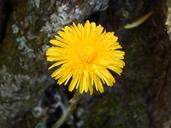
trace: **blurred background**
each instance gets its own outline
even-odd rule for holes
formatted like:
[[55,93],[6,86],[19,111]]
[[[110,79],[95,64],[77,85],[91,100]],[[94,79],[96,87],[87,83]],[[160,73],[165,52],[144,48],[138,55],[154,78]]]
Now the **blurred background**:
[[105,27],[107,31],[114,31],[117,36],[126,54],[125,59],[126,65],[123,73],[121,77],[116,76],[117,82],[115,86],[111,88],[106,87],[104,95],[97,93],[92,96],[85,94],[82,98],[73,114],[68,121],[61,127],[66,128],[171,128],[171,41],[171,0],[0,0],[0,128],[51,128],[56,120],[65,112],[69,102],[74,93],[69,93],[65,87],[58,86],[55,81],[50,78],[51,71],[46,70],[50,64],[46,62],[45,56],[45,52],[48,47],[49,40],[65,25],[71,24],[73,22],[79,22],[84,23],[87,19]]

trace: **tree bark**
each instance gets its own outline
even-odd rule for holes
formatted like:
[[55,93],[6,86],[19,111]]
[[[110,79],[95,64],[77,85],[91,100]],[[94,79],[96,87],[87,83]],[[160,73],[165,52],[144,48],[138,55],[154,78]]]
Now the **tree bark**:
[[[90,0],[86,1],[80,0],[68,0],[70,1],[55,0],[1,0],[0,11],[0,17],[5,20],[2,21],[0,18],[0,30],[1,35],[0,37],[1,41],[0,46],[0,108],[0,124],[2,128],[8,127],[12,127],[12,120],[19,114],[28,112],[33,106],[36,102],[38,98],[48,86],[52,84],[54,81],[50,79],[49,74],[47,70],[48,65],[47,65],[44,54],[48,46],[49,38],[53,37],[57,30],[61,29],[61,27],[74,21],[76,22],[84,20],[87,16],[94,12],[98,11],[103,10],[108,7],[108,0]],[[10,6],[7,5],[6,2],[10,2]]]

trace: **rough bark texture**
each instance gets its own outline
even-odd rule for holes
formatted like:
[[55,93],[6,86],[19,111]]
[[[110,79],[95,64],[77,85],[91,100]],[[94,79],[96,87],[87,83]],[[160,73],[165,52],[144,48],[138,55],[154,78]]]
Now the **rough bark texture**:
[[[69,1],[51,0],[14,0],[8,1],[10,6],[11,6],[11,10],[7,11],[10,7],[6,4],[6,0],[1,0],[2,5],[1,10],[1,18],[5,20],[3,21],[0,20],[0,29],[3,34],[1,37],[0,50],[0,103],[0,126],[3,128],[7,127],[6,125],[10,123],[9,119],[13,118],[19,113],[24,113],[30,110],[36,102],[38,97],[43,92],[45,88],[53,83],[53,82],[49,77],[47,70],[47,64],[44,58],[44,54],[48,43],[49,37],[53,37],[56,31],[60,29],[61,27],[74,21],[82,20],[92,13],[96,11],[103,10],[108,7],[108,0],[105,1],[101,0],[90,0],[86,1],[74,0]],[[11,127],[11,125],[8,126]]]
[[[103,13],[96,14],[96,22],[98,22],[104,25],[110,30],[115,30],[117,34],[120,38],[122,44],[126,52],[126,67],[124,73],[124,78],[120,81],[116,87],[112,92],[105,95],[94,98],[90,105],[88,105],[86,111],[90,112],[84,115],[85,121],[85,127],[90,128],[96,128],[100,126],[114,128],[112,127],[119,128],[167,128],[171,127],[170,119],[171,109],[171,104],[170,93],[171,87],[170,85],[171,79],[170,75],[171,71],[170,64],[171,56],[171,43],[167,34],[165,26],[166,17],[167,15],[167,23],[168,27],[167,31],[170,36],[170,16],[169,6],[170,1],[161,0],[151,1],[142,0],[132,1],[118,1],[114,0],[110,4],[109,8]],[[141,17],[152,10],[154,12],[152,16],[142,24],[135,28],[128,30],[123,29],[125,22],[132,22]],[[95,16],[92,16],[93,20]],[[95,120],[88,120],[93,119]]]
[[167,28],[167,32],[169,36],[169,37],[171,41],[171,0],[167,0],[166,6],[167,10],[165,11],[167,11],[166,16],[166,20],[165,24]]
[[[3,128],[9,127],[26,128],[33,128],[38,121],[31,117],[30,111],[37,102],[38,97],[43,94],[45,89],[55,82],[49,78],[49,73],[47,70],[47,64],[44,58],[44,53],[48,46],[48,41],[55,33],[59,29],[66,24],[69,24],[73,21],[77,22],[86,19],[102,24],[108,31],[115,31],[126,53],[126,66],[124,70],[123,77],[117,82],[116,87],[110,88],[106,88],[105,94],[101,95],[96,95],[81,102],[80,107],[84,109],[82,116],[84,127],[89,128],[115,128],[167,128],[171,127],[171,85],[170,87],[171,79],[171,41],[170,29],[171,5],[171,0],[86,0],[71,0],[67,1],[63,0],[12,0],[7,3],[2,0],[0,0],[0,31],[0,105],[0,126]],[[154,14],[141,25],[129,30],[125,30],[123,26],[127,23],[135,21],[152,10]],[[16,126],[12,125],[16,120],[16,116],[24,119]]]

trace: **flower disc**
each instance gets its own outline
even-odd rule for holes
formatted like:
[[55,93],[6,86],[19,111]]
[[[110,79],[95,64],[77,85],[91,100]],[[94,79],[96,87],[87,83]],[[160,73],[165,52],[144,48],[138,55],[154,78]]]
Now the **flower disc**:
[[125,64],[123,60],[124,58],[124,52],[120,50],[122,47],[117,41],[118,38],[115,36],[113,32],[106,32],[101,25],[97,25],[93,22],[86,21],[85,25],[80,24],[76,25],[74,23],[70,26],[65,26],[62,30],[58,32],[54,39],[50,40],[50,44],[54,45],[46,50],[47,61],[55,62],[49,69],[56,67],[58,68],[51,74],[51,77],[58,81],[59,86],[62,84],[67,85],[69,82],[69,91],[73,91],[76,87],[77,90],[78,88],[80,93],[87,92],[93,93],[93,89],[94,87],[97,91],[104,92],[103,83],[109,86],[113,86],[115,82],[115,78],[112,75],[109,70],[110,70],[120,75]]

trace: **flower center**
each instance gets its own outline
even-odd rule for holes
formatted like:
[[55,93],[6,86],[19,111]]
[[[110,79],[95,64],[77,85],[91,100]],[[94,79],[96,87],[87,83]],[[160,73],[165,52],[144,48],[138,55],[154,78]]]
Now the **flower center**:
[[96,56],[96,52],[94,48],[91,46],[85,46],[81,52],[80,54],[80,58],[83,62],[88,63],[92,63]]

